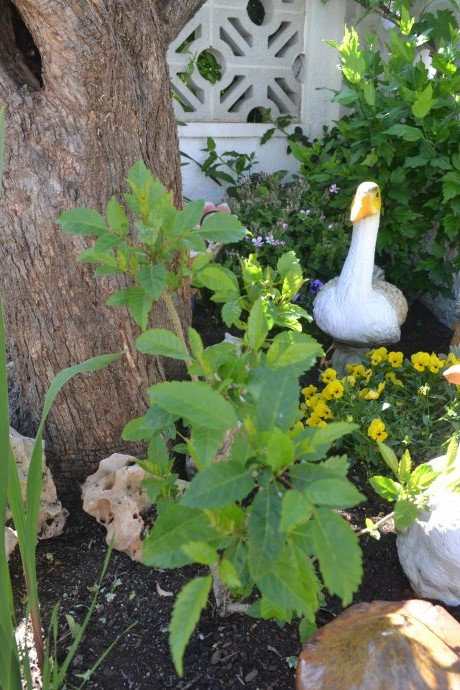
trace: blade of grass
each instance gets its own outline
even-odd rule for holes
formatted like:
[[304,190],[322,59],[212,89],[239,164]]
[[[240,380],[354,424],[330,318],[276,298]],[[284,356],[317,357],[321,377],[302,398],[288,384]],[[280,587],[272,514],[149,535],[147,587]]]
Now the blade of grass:
[[[21,690],[21,683],[20,664],[13,626],[14,608],[10,576],[5,547],[4,517],[6,513],[8,489],[9,449],[9,419],[5,340],[2,305],[0,300],[0,514],[3,518],[0,524],[0,686],[5,690]],[[0,108],[0,184],[3,165],[4,109]]]
[[20,484],[16,469],[15,460],[10,448],[9,453],[9,484],[8,495],[10,507],[17,532],[26,585],[38,665],[42,670],[45,658],[44,644],[41,629],[41,618],[40,613],[35,560],[37,523],[41,493],[42,464],[43,460],[42,449],[43,430],[46,419],[54,400],[64,385],[75,375],[81,373],[98,371],[121,357],[124,353],[120,353],[97,356],[82,363],[66,369],[55,376],[46,395],[41,419],[37,432],[32,452],[27,479],[25,509],[23,504]]

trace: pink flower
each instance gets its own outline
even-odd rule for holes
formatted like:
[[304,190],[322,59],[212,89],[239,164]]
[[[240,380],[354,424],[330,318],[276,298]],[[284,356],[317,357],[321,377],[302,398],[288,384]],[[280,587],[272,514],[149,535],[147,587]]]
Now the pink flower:
[[213,203],[208,201],[205,204],[203,212],[203,218],[210,213],[219,212],[225,213],[231,215],[231,210],[227,203],[223,203],[217,206]]

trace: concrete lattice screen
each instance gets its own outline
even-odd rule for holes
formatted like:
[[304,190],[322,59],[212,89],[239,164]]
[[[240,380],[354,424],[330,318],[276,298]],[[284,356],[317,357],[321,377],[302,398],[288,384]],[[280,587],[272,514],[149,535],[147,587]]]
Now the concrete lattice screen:
[[[254,122],[263,110],[270,109],[274,115],[287,114],[300,121],[302,94],[304,83],[306,1],[302,0],[276,0],[252,2],[245,0],[208,0],[170,47],[168,57],[178,118],[190,122]],[[204,51],[210,52],[220,68],[220,79],[212,84],[202,75],[196,65],[191,74],[186,75],[191,63]]]

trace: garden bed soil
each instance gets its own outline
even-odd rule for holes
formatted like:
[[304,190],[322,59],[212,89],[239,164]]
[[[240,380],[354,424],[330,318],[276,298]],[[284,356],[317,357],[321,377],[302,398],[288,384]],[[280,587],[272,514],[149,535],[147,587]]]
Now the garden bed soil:
[[[170,656],[167,630],[175,596],[186,582],[200,572],[197,568],[188,567],[173,571],[155,570],[133,562],[126,555],[114,552],[105,578],[97,607],[81,645],[70,667],[67,687],[78,687],[106,648],[134,621],[136,626],[125,634],[84,686],[91,689],[164,690],[171,688],[178,690],[241,690],[288,690],[294,687],[294,663],[300,649],[296,627],[288,625],[282,629],[273,621],[259,621],[237,613],[222,617],[212,604],[208,605],[187,648],[184,661],[184,678],[177,678]],[[74,505],[63,535],[57,539],[40,542],[36,551],[40,594],[44,621],[47,626],[53,605],[60,600],[62,629],[59,645],[61,657],[72,640],[64,619],[65,613],[80,621],[86,612],[103,563],[105,551],[105,530]],[[364,577],[353,602],[380,600],[396,601],[415,597],[398,562],[393,526],[389,524],[384,527],[380,541],[367,537],[363,539]],[[418,303],[411,308],[399,347],[407,356],[420,350],[448,353],[451,332]],[[210,344],[222,338],[218,314],[202,305],[195,312],[195,326]],[[387,512],[387,506],[370,493],[368,502],[344,514],[354,527],[363,528],[365,517],[374,518]],[[339,600],[328,599],[318,614],[318,624],[323,626],[342,611]],[[19,601],[24,592],[18,553],[11,560],[15,591]],[[460,621],[460,607],[446,609]],[[360,484],[364,478],[352,470],[351,475]]]

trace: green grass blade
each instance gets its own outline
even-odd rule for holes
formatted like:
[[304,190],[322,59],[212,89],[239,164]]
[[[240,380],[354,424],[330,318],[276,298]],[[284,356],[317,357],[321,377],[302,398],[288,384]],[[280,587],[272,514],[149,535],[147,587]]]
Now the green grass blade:
[[[10,575],[5,550],[4,517],[0,525],[0,685],[4,690],[21,689],[20,665],[14,633],[13,619],[14,611]],[[5,340],[2,305],[0,300],[0,515],[5,516],[6,510],[8,489],[9,451],[9,419]],[[3,110],[0,110],[0,160],[3,148]]]
[[61,685],[64,681],[70,664],[75,654],[88,625],[95,608],[99,595],[100,591],[109,563],[112,552],[112,542],[111,542],[107,551],[100,576],[94,594],[87,612],[83,621],[79,627],[71,646],[68,651],[65,660],[54,677],[53,689],[61,687]]

